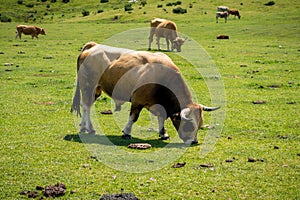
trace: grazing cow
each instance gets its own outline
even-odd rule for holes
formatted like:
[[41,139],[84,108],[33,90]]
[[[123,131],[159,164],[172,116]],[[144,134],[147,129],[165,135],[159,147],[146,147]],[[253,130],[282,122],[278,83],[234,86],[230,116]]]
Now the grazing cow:
[[230,9],[228,11],[228,17],[230,15],[234,15],[235,18],[237,15],[239,20],[241,17],[238,10],[234,10]]
[[221,12],[219,11],[217,12],[216,13],[216,23],[218,23],[218,18],[224,18],[225,20],[225,24],[227,22],[228,12],[228,11]]
[[34,26],[21,25],[17,25],[16,28],[16,36],[15,38],[19,37],[21,39],[22,32],[25,35],[31,35],[32,37],[33,40],[35,36],[38,40],[38,36],[39,34],[46,35],[45,30],[42,28],[41,28]]
[[175,48],[179,53],[181,51],[181,47],[183,44],[185,40],[184,39],[179,37],[177,31],[177,27],[175,23],[169,20],[162,19],[158,18],[155,18],[151,20],[150,27],[149,45],[148,49],[151,50],[151,44],[153,40],[153,36],[155,33],[158,47],[159,51],[160,49],[160,38],[165,38],[166,40],[167,46],[167,50],[170,51],[169,43],[171,42],[171,50],[172,52]]
[[79,91],[79,95],[75,95],[73,101],[72,109],[80,113],[80,98],[82,95],[82,106],[83,114],[81,124],[81,131],[95,133],[90,118],[90,109],[96,97],[100,96],[102,91],[111,96],[116,103],[120,106],[125,102],[131,102],[130,116],[127,124],[123,130],[122,138],[126,139],[130,139],[132,126],[138,119],[141,110],[145,108],[158,117],[159,131],[159,135],[161,139],[168,139],[169,137],[164,127],[164,123],[167,118],[170,118],[180,137],[186,144],[197,143],[197,132],[203,123],[202,111],[212,111],[218,109],[219,107],[210,108],[193,102],[190,92],[181,75],[179,70],[169,57],[161,52],[153,53],[142,51],[134,51],[123,54],[109,65],[110,61],[106,56],[106,49],[103,49],[101,45],[97,45],[82,52],[78,58],[78,65],[80,68],[78,71],[77,91]]

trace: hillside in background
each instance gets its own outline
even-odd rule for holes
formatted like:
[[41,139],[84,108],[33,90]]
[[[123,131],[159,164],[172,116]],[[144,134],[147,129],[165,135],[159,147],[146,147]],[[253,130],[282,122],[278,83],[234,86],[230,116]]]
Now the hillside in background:
[[182,18],[186,20],[201,19],[205,21],[214,19],[215,12],[218,5],[225,5],[231,8],[238,9],[246,16],[250,17],[260,15],[265,15],[265,12],[283,13],[288,12],[290,14],[297,13],[299,9],[299,4],[297,0],[289,1],[276,1],[274,5],[270,6],[263,5],[269,1],[245,1],[247,2],[229,0],[221,1],[202,0],[198,1],[192,0],[179,1],[173,0],[140,0],[135,3],[129,3],[128,1],[120,0],[86,0],[84,1],[78,0],[1,0],[1,7],[0,16],[2,22],[35,23],[77,22],[90,21],[96,21],[100,23],[111,22],[143,22],[147,21],[155,16],[173,19]]

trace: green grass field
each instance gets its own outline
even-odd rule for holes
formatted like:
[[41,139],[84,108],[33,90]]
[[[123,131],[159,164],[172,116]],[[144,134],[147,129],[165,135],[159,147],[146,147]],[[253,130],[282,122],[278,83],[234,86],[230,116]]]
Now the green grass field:
[[[125,1],[109,0],[109,4],[90,0],[84,2],[77,0],[66,3],[45,1],[23,1],[22,5],[14,1],[1,1],[0,17],[10,18],[11,22],[0,22],[0,79],[1,83],[0,114],[1,129],[0,150],[0,199],[28,199],[27,195],[19,195],[23,191],[33,191],[39,186],[53,185],[60,182],[67,186],[66,194],[60,199],[99,199],[103,194],[120,193],[133,193],[140,199],[300,199],[300,169],[300,129],[299,111],[300,95],[299,91],[300,63],[300,3],[295,0],[290,1],[276,0],[274,6],[265,6],[266,1],[237,2],[232,0],[216,1],[182,1],[180,7],[188,9],[186,14],[173,14],[171,10],[177,6],[170,7],[165,4],[174,1],[148,0],[144,7],[138,4],[133,5],[133,11],[124,12]],[[136,45],[139,50],[148,50],[147,41],[149,20],[155,17],[167,18],[176,22],[180,33],[188,38],[180,53],[166,52],[180,68],[185,79],[199,102],[211,106],[215,106],[212,95],[219,91],[212,91],[209,84],[214,81],[219,81],[225,87],[220,89],[222,109],[213,114],[205,113],[205,125],[215,126],[215,130],[199,130],[199,145],[187,147],[176,140],[177,133],[168,119],[166,127],[174,141],[159,141],[156,132],[147,128],[153,126],[157,128],[147,111],[143,112],[132,133],[133,141],[125,141],[121,139],[122,122],[116,120],[127,114],[127,107],[122,113],[111,115],[101,115],[100,111],[112,109],[111,99],[104,95],[96,103],[95,108],[98,124],[106,135],[78,135],[80,118],[76,118],[70,111],[76,80],[76,60],[82,46],[89,41],[124,47],[132,47]],[[17,24],[31,24],[45,28],[47,35],[40,35],[38,40],[32,40],[30,36],[23,36],[21,40],[15,38],[15,28]],[[215,13],[217,5],[226,5],[240,10],[242,18],[238,20],[231,16],[226,24],[223,19],[219,19],[219,24],[215,24]],[[193,54],[187,50],[193,42],[197,44],[200,52],[205,54],[196,61],[200,63],[211,59],[210,66],[194,66],[186,55]],[[143,151],[128,149],[127,145],[133,142],[149,142],[153,148]],[[198,72],[207,69],[217,70],[219,77],[204,77]],[[204,141],[217,142],[206,156],[201,153],[205,147]],[[224,124],[214,124],[214,115],[226,116]],[[230,35],[230,40],[216,40],[218,34]],[[187,162],[183,168],[171,168],[176,162]],[[210,131],[221,132],[217,137],[210,135]],[[91,12],[88,16],[83,17],[82,10]],[[211,164],[210,168],[202,168],[200,164]],[[265,101],[265,104],[253,104],[254,101]],[[257,162],[248,162],[248,158],[255,158]],[[158,48],[153,41],[152,49]],[[108,138],[113,145],[105,143]],[[141,39],[134,36],[135,31]],[[158,3],[164,7],[157,8]],[[222,91],[227,94],[224,98]],[[34,4],[31,8],[27,4]],[[119,19],[113,20],[117,15]]]

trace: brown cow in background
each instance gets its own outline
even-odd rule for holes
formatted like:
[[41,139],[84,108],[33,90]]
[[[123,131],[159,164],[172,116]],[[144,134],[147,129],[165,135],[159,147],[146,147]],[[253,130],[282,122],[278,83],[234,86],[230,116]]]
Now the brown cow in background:
[[177,27],[175,23],[169,20],[162,19],[158,18],[155,18],[151,20],[150,27],[151,25],[149,40],[149,46],[148,50],[151,50],[151,44],[153,40],[153,35],[155,34],[158,47],[159,51],[160,49],[160,38],[165,38],[166,40],[167,46],[167,50],[170,51],[169,43],[171,42],[171,50],[172,52],[175,48],[179,53],[181,51],[181,47],[183,44],[185,40],[182,38],[181,38],[178,36]]
[[39,34],[46,35],[45,30],[42,28],[41,28],[34,26],[21,25],[17,25],[16,28],[16,36],[15,38],[19,37],[21,40],[22,32],[25,35],[31,35],[32,37],[33,40],[35,36],[38,40],[38,36]]

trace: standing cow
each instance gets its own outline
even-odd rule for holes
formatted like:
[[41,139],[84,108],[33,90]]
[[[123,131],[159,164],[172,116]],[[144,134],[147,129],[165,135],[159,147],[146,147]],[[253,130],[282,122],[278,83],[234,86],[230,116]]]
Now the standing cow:
[[229,15],[228,11],[229,13],[229,8],[226,6],[219,6],[217,7],[216,18],[216,23],[218,23],[218,18],[224,18],[225,20],[225,24],[227,21],[227,19]]
[[158,47],[159,51],[160,49],[160,38],[165,38],[166,40],[167,46],[167,50],[170,51],[169,43],[171,42],[171,50],[172,52],[175,48],[179,53],[181,51],[181,47],[183,44],[185,40],[182,38],[178,37],[177,27],[175,23],[169,20],[162,19],[158,18],[153,18],[155,19],[152,19],[150,24],[150,28],[149,45],[148,50],[151,50],[151,44],[153,40],[153,36],[155,33]]
[[131,138],[131,132],[132,126],[138,119],[141,110],[145,108],[158,117],[159,131],[159,135],[161,139],[168,139],[169,137],[164,127],[164,123],[167,118],[170,118],[180,137],[186,144],[197,143],[197,133],[203,122],[202,111],[212,111],[218,109],[219,107],[212,108],[197,104],[192,101],[191,94],[181,75],[179,70],[169,57],[162,53],[153,53],[142,51],[135,51],[122,54],[118,59],[109,64],[110,60],[106,55],[106,50],[101,45],[97,45],[84,51],[79,55],[78,62],[79,67],[78,74],[78,82],[76,91],[79,91],[79,95],[74,95],[72,109],[80,113],[80,98],[82,95],[82,106],[83,114],[81,124],[81,131],[94,133],[95,131],[90,120],[90,109],[95,100],[95,97],[99,97],[103,91],[113,98],[114,101],[119,105],[125,102],[131,102],[130,116],[127,124],[123,130],[123,138],[127,139]]
[[241,18],[240,14],[238,10],[230,9],[228,11],[228,15],[234,15],[235,18],[237,15],[239,20]]
[[16,28],[16,36],[15,38],[19,37],[21,39],[22,34],[27,35],[31,35],[32,37],[33,40],[35,36],[38,40],[38,36],[39,34],[46,35],[45,30],[42,28],[41,28],[34,26],[21,25],[17,25]]

